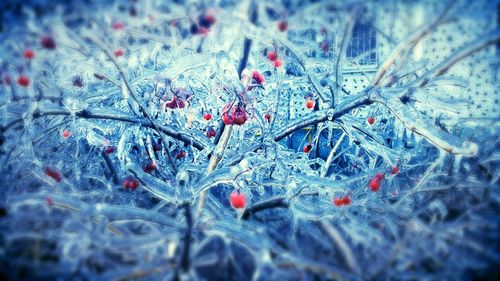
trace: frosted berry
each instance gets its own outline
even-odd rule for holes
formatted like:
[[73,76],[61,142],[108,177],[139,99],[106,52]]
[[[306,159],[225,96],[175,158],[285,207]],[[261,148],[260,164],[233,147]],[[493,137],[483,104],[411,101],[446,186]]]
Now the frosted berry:
[[157,167],[156,163],[152,162],[150,162],[150,163],[146,165],[143,169],[146,173],[150,173],[157,169]]
[[308,144],[304,146],[303,150],[305,153],[309,153],[311,151],[312,147],[312,145]]
[[204,119],[208,121],[211,120],[212,116],[210,113],[205,113],[203,116]]
[[399,173],[399,168],[396,166],[394,166],[391,171],[392,174],[395,175]]
[[267,55],[268,59],[271,61],[275,61],[278,57],[276,52],[274,51],[269,51]]
[[207,35],[208,34],[210,30],[207,28],[203,27],[199,27],[197,31],[197,34],[203,35]]
[[252,76],[253,79],[257,84],[262,85],[264,82],[265,84],[265,78],[262,74],[257,71],[253,71]]
[[339,206],[338,207],[343,205],[343,199],[340,197],[335,198],[333,199],[333,203],[335,206]]
[[380,173],[378,173],[370,180],[369,185],[370,190],[371,190],[375,192],[379,191],[381,182],[384,177],[384,174]]
[[30,83],[30,80],[28,76],[24,75],[20,75],[17,79],[17,83],[21,86],[24,87],[28,87]]
[[75,76],[74,78],[73,76],[72,82],[73,86],[80,88],[83,87],[83,78],[80,76]]
[[278,24],[278,29],[282,32],[286,31],[288,28],[288,23],[285,21],[280,21]]
[[282,66],[283,65],[282,61],[278,58],[277,59],[273,61],[273,64],[275,68],[278,68]]
[[367,122],[371,125],[375,123],[375,118],[373,117],[369,117],[368,119],[367,117]]
[[183,150],[179,151],[176,155],[176,159],[180,159],[186,157],[186,152]]
[[351,202],[351,200],[349,196],[345,196],[341,198],[343,206],[344,205],[349,205]]
[[124,27],[124,23],[120,21],[117,21],[112,24],[112,28],[115,30],[122,30]]
[[132,176],[128,176],[123,182],[122,184],[124,188],[128,190],[132,190],[132,191],[138,188],[140,184],[140,183],[136,178]]
[[35,55],[33,50],[29,49],[25,49],[23,53],[23,57],[27,59],[33,59]]
[[230,202],[233,208],[239,209],[241,208],[245,208],[246,204],[246,197],[244,193],[237,191],[233,191],[230,195]]
[[310,99],[307,99],[306,102],[306,104],[305,104],[308,109],[312,109],[313,108],[315,104],[314,100]]
[[53,50],[56,48],[56,44],[54,39],[51,36],[45,35],[46,36],[42,36],[40,40],[40,44],[41,44],[43,48],[51,50]]
[[113,146],[107,146],[104,150],[105,153],[108,154],[114,153],[116,150],[117,149]]
[[216,21],[216,17],[212,14],[206,13],[208,14],[200,15],[199,20],[199,25],[202,27],[206,28],[210,28]]
[[67,138],[71,136],[71,131],[67,130],[64,130],[62,134],[64,138]]
[[114,49],[113,53],[116,57],[120,57],[124,55],[124,54],[123,50],[119,49],[115,50]]
[[49,166],[46,166],[44,169],[44,173],[48,176],[52,178],[57,182],[60,183],[62,180],[62,176],[61,172]]

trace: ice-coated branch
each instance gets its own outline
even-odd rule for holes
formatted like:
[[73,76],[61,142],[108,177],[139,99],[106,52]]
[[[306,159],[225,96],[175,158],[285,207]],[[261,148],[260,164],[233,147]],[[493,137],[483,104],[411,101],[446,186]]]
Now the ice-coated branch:
[[375,102],[378,102],[382,104],[399,120],[403,123],[406,128],[423,137],[436,146],[445,151],[454,154],[460,154],[466,156],[474,156],[478,150],[477,144],[471,142],[465,141],[438,128],[417,110],[402,102],[401,98],[407,95],[407,91],[411,91],[412,88],[403,88],[405,89],[388,90],[384,91],[383,88],[376,92],[379,94],[371,99]]
[[189,271],[190,263],[190,250],[191,240],[193,221],[191,210],[191,204],[187,203],[185,203],[182,207],[184,208],[184,212],[186,220],[186,224],[187,224],[185,233],[184,238],[183,250],[181,260],[181,267],[184,272],[188,272]]
[[368,95],[368,89],[358,94],[348,98],[344,101],[339,104],[335,109],[325,109],[313,112],[302,117],[277,129],[274,138],[275,141],[279,141],[289,135],[303,128],[323,122],[328,121],[333,121],[354,109],[365,105],[369,105],[371,101]]
[[[92,110],[86,109],[75,112],[74,113],[66,109],[60,108],[62,109],[48,110],[43,111],[39,110],[34,112],[31,118],[35,119],[46,116],[53,116],[57,115],[62,116],[70,116],[73,114],[77,117],[87,119],[94,119],[111,120],[139,124],[145,127],[154,128],[152,123],[146,120],[131,116],[120,112],[109,113],[109,111],[97,110]],[[190,144],[198,150],[203,150],[209,143],[201,141],[196,138],[188,133],[178,129],[174,129],[159,125],[157,125],[157,128],[166,135],[170,137],[184,142]],[[15,125],[24,121],[23,117],[15,120],[0,128],[0,131],[4,131]]]

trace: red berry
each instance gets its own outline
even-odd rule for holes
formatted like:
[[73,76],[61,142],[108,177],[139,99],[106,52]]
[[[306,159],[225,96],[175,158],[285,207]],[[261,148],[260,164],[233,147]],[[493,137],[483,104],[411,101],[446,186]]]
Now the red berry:
[[152,162],[150,162],[150,163],[143,168],[143,169],[146,173],[150,173],[154,171],[157,167],[156,163]]
[[182,150],[180,151],[176,154],[176,159],[180,159],[185,157],[186,156],[186,152]]
[[104,150],[104,151],[106,154],[110,154],[114,152],[115,152],[116,148],[113,146],[107,146]]
[[394,166],[391,171],[393,175],[395,175],[399,173],[399,168],[396,166]]
[[341,198],[342,204],[345,205],[349,205],[351,202],[351,200],[349,196],[344,196],[346,197]]
[[384,177],[384,174],[380,173],[377,173],[370,181],[369,183],[369,187],[372,191],[376,192],[380,189],[380,185],[381,181]]
[[252,75],[253,81],[254,79],[257,84],[261,84],[265,83],[265,77],[257,71],[253,71]]
[[207,27],[209,27],[214,24],[215,24],[216,20],[216,17],[212,14],[205,14],[200,21],[200,25]]
[[199,27],[197,31],[197,34],[203,35],[207,35],[208,34],[210,30],[208,28],[204,27]]
[[17,83],[21,86],[26,87],[28,87],[30,83],[30,80],[28,76],[24,75],[20,75],[17,79]]
[[245,208],[246,204],[246,197],[244,193],[237,191],[233,191],[230,195],[230,202],[232,206],[233,207],[237,209],[241,208]]
[[312,109],[313,108],[315,104],[314,100],[308,99],[306,101],[306,106],[308,109]]
[[211,120],[212,116],[210,113],[205,113],[203,116],[204,119],[208,121]]
[[285,21],[281,21],[278,23],[278,27],[281,32],[282,32],[286,31],[288,27],[288,23]]
[[334,198],[333,200],[333,204],[336,206],[340,206],[344,203],[343,202],[342,198],[338,197],[339,198]]
[[57,170],[49,166],[46,166],[44,169],[44,173],[48,176],[52,178],[59,183],[62,181],[62,173]]
[[116,57],[120,57],[124,55],[124,54],[123,50],[119,49],[115,50],[113,52]]
[[56,48],[56,44],[54,39],[50,36],[44,35],[46,36],[42,36],[40,40],[40,43],[42,46],[43,47],[50,50],[54,50]]
[[140,183],[136,178],[132,176],[128,176],[123,182],[123,184],[122,184],[125,189],[135,190],[140,184]]
[[371,117],[370,116],[367,120],[367,121],[370,125],[374,124],[375,120],[375,118]]
[[308,144],[304,146],[303,150],[305,153],[309,153],[311,151],[312,147],[312,145]]
[[112,28],[115,30],[120,30],[124,28],[124,23],[120,21],[117,21],[112,24]]
[[264,117],[269,124],[271,117],[271,115],[269,113],[266,113],[264,116]]
[[30,49],[26,49],[25,51],[24,49],[23,56],[23,57],[29,59],[33,59],[35,55],[34,56],[34,51]]
[[64,130],[62,134],[64,138],[67,138],[71,136],[71,131],[67,130]]
[[267,55],[268,59],[271,61],[275,61],[278,57],[276,52],[274,51],[269,51]]
[[273,61],[273,64],[275,68],[277,68],[281,67],[283,63],[282,62],[278,57],[277,59]]

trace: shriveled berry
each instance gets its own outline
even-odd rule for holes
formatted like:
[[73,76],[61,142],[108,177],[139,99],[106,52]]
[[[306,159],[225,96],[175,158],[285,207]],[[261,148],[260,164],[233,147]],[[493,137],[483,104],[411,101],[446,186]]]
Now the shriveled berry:
[[116,150],[117,149],[113,146],[107,146],[104,150],[105,153],[108,154],[114,153]]
[[199,25],[202,27],[206,28],[210,28],[216,22],[216,18],[213,14],[207,13],[203,15],[200,15],[199,20]]
[[264,117],[269,124],[271,117],[271,115],[269,113],[266,113],[264,116]]
[[157,152],[161,150],[161,148],[160,144],[156,143],[153,143],[152,147],[154,152]]
[[268,59],[271,61],[275,61],[278,57],[276,52],[274,51],[269,51],[267,55]]
[[46,166],[44,169],[44,173],[48,176],[52,178],[57,182],[60,183],[62,180],[62,176],[61,172],[49,166]]
[[35,55],[33,50],[29,49],[25,49],[23,52],[23,57],[29,59],[33,59]]
[[150,173],[154,171],[157,167],[156,163],[152,162],[148,163],[143,169],[146,173]]
[[186,152],[183,150],[179,151],[176,155],[176,159],[180,159],[186,157]]
[[212,116],[210,113],[205,113],[203,116],[204,119],[208,121],[211,120]]
[[213,127],[209,127],[206,132],[206,136],[209,138],[214,137],[216,136],[216,132],[214,128]]
[[41,44],[43,48],[51,50],[53,50],[56,48],[56,44],[54,39],[51,36],[45,35],[43,36],[42,36],[40,40],[40,44]]
[[367,117],[367,122],[371,125],[375,123],[375,118],[373,117],[369,117],[368,119]]
[[230,195],[230,202],[233,208],[239,209],[241,208],[245,208],[246,204],[246,196],[244,193],[237,191],[233,191]]
[[73,86],[80,88],[83,87],[83,78],[80,76],[75,76],[74,78],[73,76],[72,82]]
[[310,99],[307,99],[306,102],[306,106],[308,109],[312,109],[313,108],[315,104],[314,100]]
[[24,75],[20,75],[17,79],[17,83],[21,86],[24,87],[28,87],[30,83],[30,80],[28,76]]

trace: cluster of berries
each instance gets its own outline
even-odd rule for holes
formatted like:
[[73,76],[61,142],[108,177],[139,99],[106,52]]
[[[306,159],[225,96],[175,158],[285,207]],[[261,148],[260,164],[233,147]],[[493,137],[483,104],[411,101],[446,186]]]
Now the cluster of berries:
[[222,119],[225,125],[242,125],[246,122],[248,118],[246,110],[243,105],[242,103],[234,104],[230,103],[230,104],[225,105],[222,111]]

